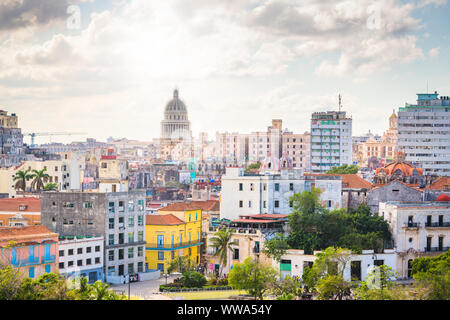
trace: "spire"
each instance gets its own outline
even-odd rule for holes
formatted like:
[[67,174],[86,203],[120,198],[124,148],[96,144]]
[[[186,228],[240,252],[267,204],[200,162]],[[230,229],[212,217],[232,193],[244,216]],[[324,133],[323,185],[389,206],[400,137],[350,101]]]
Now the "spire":
[[178,89],[175,89],[173,95],[174,98],[178,98]]

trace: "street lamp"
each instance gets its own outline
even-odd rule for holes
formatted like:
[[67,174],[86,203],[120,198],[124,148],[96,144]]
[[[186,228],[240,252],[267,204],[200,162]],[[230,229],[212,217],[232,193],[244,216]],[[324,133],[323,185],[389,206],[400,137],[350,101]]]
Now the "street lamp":
[[257,271],[259,260],[259,245],[258,247],[255,241],[254,252],[256,256],[255,272],[255,300],[257,300]]
[[163,276],[165,279],[166,280],[165,283],[167,286],[167,280],[169,276],[169,274],[168,273],[164,273]]

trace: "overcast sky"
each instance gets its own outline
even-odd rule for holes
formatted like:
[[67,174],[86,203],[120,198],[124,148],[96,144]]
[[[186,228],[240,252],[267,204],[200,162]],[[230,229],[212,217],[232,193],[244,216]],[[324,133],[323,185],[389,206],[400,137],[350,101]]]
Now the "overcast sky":
[[[179,88],[180,98],[186,103],[194,135],[204,130],[214,139],[216,131],[236,131],[245,133],[265,130],[273,118],[281,118],[284,126],[297,133],[308,131],[311,112],[337,109],[339,91],[343,97],[343,107],[353,118],[353,133],[360,136],[369,130],[380,134],[387,129],[388,119],[393,109],[415,101],[417,93],[435,90],[444,95],[450,95],[450,83],[448,75],[450,68],[450,6],[446,0],[382,1],[356,0],[195,0],[133,1],[77,0],[1,0],[0,5],[0,108],[19,115],[19,124],[24,132],[88,132],[86,136],[53,137],[53,141],[67,142],[92,137],[103,140],[110,136],[148,141],[159,136],[164,107],[171,98],[175,87]],[[49,142],[41,137],[37,142]]]

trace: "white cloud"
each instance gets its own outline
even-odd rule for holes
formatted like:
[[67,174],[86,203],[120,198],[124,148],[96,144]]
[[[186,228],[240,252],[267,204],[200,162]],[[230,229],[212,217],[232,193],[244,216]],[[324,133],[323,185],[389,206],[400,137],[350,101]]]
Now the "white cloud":
[[430,49],[428,53],[430,58],[432,58],[433,59],[438,57],[440,53],[440,51],[439,47],[434,48]]

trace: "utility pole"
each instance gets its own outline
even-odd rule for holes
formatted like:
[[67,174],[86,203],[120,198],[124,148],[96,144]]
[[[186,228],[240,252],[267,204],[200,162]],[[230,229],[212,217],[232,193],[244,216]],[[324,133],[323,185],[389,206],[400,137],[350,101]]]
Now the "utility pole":
[[130,300],[130,274],[128,274],[128,300]]

